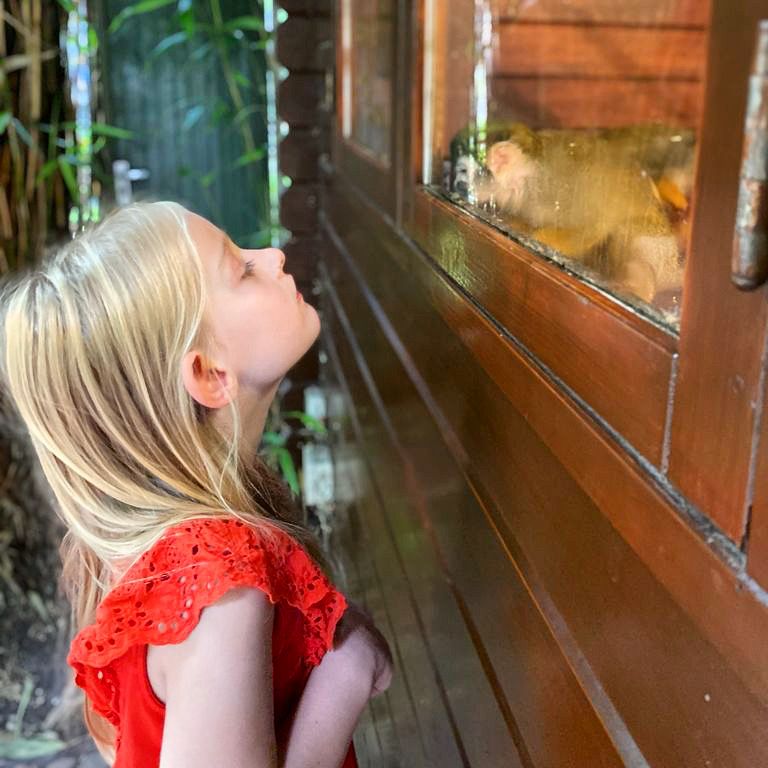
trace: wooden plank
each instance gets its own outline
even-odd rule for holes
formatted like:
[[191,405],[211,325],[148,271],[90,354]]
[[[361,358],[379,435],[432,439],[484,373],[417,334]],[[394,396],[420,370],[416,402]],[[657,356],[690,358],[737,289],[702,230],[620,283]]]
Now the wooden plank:
[[287,189],[280,198],[280,223],[294,234],[310,234],[318,230],[319,186],[313,183],[296,183]]
[[672,423],[669,478],[705,514],[738,544],[744,536],[749,504],[748,488],[759,387],[768,318],[765,289],[749,292],[738,291],[730,281],[730,263],[741,157],[741,144],[749,70],[758,20],[765,15],[765,4],[759,0],[746,0],[735,15],[731,3],[716,1],[711,35],[709,84],[701,134],[689,260],[683,292],[680,337],[680,371],[676,390]]
[[[629,459],[621,445],[607,437],[573,402],[498,333],[490,323],[418,253],[377,220],[363,203],[342,195],[337,187],[332,203],[332,220],[352,249],[358,263],[387,311],[396,328],[409,339],[408,355],[419,363],[419,372],[440,397],[444,409],[464,415],[456,417],[471,423],[484,409],[474,397],[476,362],[493,379],[511,405],[517,410],[658,580],[739,675],[749,689],[768,701],[768,646],[761,640],[768,635],[768,608],[744,581],[743,574],[720,558],[710,546],[710,531],[697,529],[697,521],[685,516],[685,509],[675,509],[644,470]],[[487,472],[504,475],[504,467],[497,464],[504,453],[497,453]],[[432,307],[438,310],[442,322],[434,321]],[[456,439],[449,434],[444,437],[453,447]],[[472,372],[468,378],[458,378],[463,370]]]
[[[343,128],[347,111],[353,109],[353,104],[347,104],[347,97],[354,98],[352,91],[353,75],[352,69],[354,56],[340,44],[342,19],[339,12],[336,21],[336,91],[336,117],[334,134],[332,142],[332,159],[334,166],[341,168],[357,180],[361,188],[394,219],[395,214],[397,174],[391,172],[401,160],[401,144],[395,132],[399,117],[389,121],[392,129],[389,145],[397,154],[391,153],[385,161],[358,143],[353,135],[345,136]],[[395,59],[397,40],[393,34],[391,54],[394,61],[389,69],[394,78],[393,83],[401,76],[400,65]],[[395,115],[399,109],[394,88],[390,88],[391,94],[390,115]],[[391,0],[390,6],[395,17],[392,23],[399,29],[399,7]]]
[[334,0],[278,0],[278,5],[292,16],[300,16],[304,15],[314,17],[321,16],[330,17],[333,10]]
[[591,24],[622,24],[664,26],[706,26],[709,22],[710,4],[708,0],[541,0],[529,3],[521,3],[517,0],[490,0],[493,14],[503,18],[525,21],[565,22]]
[[317,73],[292,73],[283,81],[279,84],[277,96],[278,112],[281,118],[293,126],[308,126],[312,127],[327,121],[327,110],[324,110],[326,91],[325,78],[323,74]]
[[703,92],[703,85],[697,82],[654,80],[647,81],[609,80],[588,80],[566,77],[555,79],[543,79],[532,77],[512,78],[492,78],[490,89],[498,109],[497,119],[507,119],[525,122],[532,127],[615,127],[636,123],[659,122],[683,126],[698,126]]
[[[365,506],[365,523],[370,529],[373,554],[391,597],[396,641],[402,644],[398,662],[403,665],[397,670],[406,677],[419,705],[416,715],[426,757],[425,766],[482,766],[487,764],[472,753],[492,745],[505,765],[520,766],[515,754],[510,748],[494,699],[474,653],[470,639],[461,623],[446,584],[428,544],[416,529],[406,537],[394,536],[387,522],[387,513],[380,507],[382,498],[387,499],[387,507],[396,502],[396,488],[388,489],[386,495]],[[340,375],[348,388],[356,408],[373,416],[374,408],[342,327],[334,325],[332,332]],[[475,738],[485,742],[475,747],[456,741],[456,728],[460,722],[462,730],[471,724],[476,724]],[[407,539],[409,556],[402,548]],[[368,442],[362,442],[363,452],[367,451]]]
[[328,137],[328,132],[317,128],[297,128],[290,130],[289,134],[280,143],[278,147],[280,172],[288,176],[294,181],[316,181],[319,177],[319,172],[318,160],[321,153],[327,151],[329,142]]
[[768,590],[768,410],[765,406],[765,381],[763,387],[763,407],[761,420],[759,445],[757,453],[754,480],[755,484],[749,528],[749,537],[747,543],[747,564],[750,574],[762,585],[764,589]]
[[[527,758],[525,765],[562,765],[573,759],[573,765],[616,766],[622,765],[567,663],[561,658],[546,627],[512,569],[496,580],[478,564],[479,574],[485,575],[484,589],[497,605],[485,604],[491,613],[484,613],[482,644],[490,631],[496,641],[489,650],[494,669],[511,675],[501,680],[503,689],[496,694],[525,728],[520,736]],[[434,555],[427,553],[429,532],[448,513],[447,505],[459,508],[471,498],[456,466],[441,445],[430,443],[435,453],[419,467],[418,477],[425,482],[425,495],[419,501],[403,476],[414,477],[414,472],[404,471],[393,454],[384,425],[378,423],[375,404],[362,383],[352,389],[356,404],[364,415],[361,446],[375,471],[380,488],[387,488],[384,497],[395,540],[407,548],[413,567]],[[370,317],[359,318],[359,311],[367,309],[349,280],[334,272],[332,295],[338,293],[356,321],[364,321],[365,329],[359,329],[375,365],[371,372],[384,398],[408,384],[397,361],[378,353],[386,342],[370,322]],[[398,437],[410,446],[428,436],[435,437],[435,429],[410,411],[403,414]],[[431,590],[419,605],[441,637],[454,634],[437,621]],[[474,725],[463,716],[456,721],[460,730],[479,740],[479,750],[488,737],[474,732]],[[500,625],[499,600],[506,606],[514,605],[515,618],[504,610],[510,620]],[[463,590],[464,585],[452,571],[443,577]],[[333,326],[332,337],[338,341],[340,335],[351,331]],[[357,360],[342,361],[345,372],[358,364]],[[446,655],[459,664],[458,650]],[[403,594],[399,585],[390,585],[394,594]],[[415,576],[412,582],[422,584],[424,576]],[[496,622],[497,628],[489,630],[486,622]],[[464,596],[464,602],[474,603],[472,596]],[[361,378],[359,373],[351,372],[350,377]],[[531,657],[539,662],[530,667]],[[457,678],[456,688],[463,689]],[[414,404],[412,395],[406,399]]]
[[[474,626],[475,645],[482,645],[501,685],[506,689],[533,765],[569,765],[551,752],[533,753],[534,744],[543,750],[557,750],[570,735],[567,727],[590,718],[568,711],[569,696],[558,685],[551,648],[536,642],[534,614],[526,613],[527,591],[518,592],[523,604],[515,601],[514,572],[504,558],[511,558],[529,579],[526,588],[536,596],[549,596],[650,765],[717,764],[743,768],[768,761],[768,737],[754,737],[768,726],[768,698],[757,700],[622,539],[510,405],[502,405],[501,392],[473,366],[467,355],[456,354],[454,341],[439,331],[439,322],[427,323],[428,312],[412,303],[413,286],[389,265],[389,277],[370,285],[386,305],[399,296],[398,326],[408,329],[401,341],[420,364],[426,357],[415,350],[431,349],[429,386],[470,459],[469,478],[485,504],[494,504],[501,515],[491,517],[507,550],[501,553],[472,497],[435,496],[430,487],[420,484],[421,470],[445,463],[438,435],[404,370],[370,313],[359,313],[360,299],[343,295],[355,334],[364,340],[370,375],[387,410],[382,415],[392,426],[378,431],[392,433],[404,456],[411,509],[420,515],[423,530],[434,531],[447,577],[461,596]],[[366,447],[389,498],[402,483],[377,451],[376,427],[365,421]],[[413,511],[387,504],[395,528],[413,519]],[[367,246],[366,270],[381,257]],[[576,451],[588,453],[587,442],[573,437]],[[548,725],[559,729],[558,737],[545,732]],[[594,759],[571,764],[601,765]],[[458,388],[461,398],[443,395]],[[407,538],[407,528],[396,537]],[[573,744],[563,753],[573,755]]]
[[415,239],[448,275],[511,334],[655,465],[661,462],[664,427],[674,339],[584,285],[471,216],[425,192],[415,194]]
[[310,284],[317,275],[317,264],[320,257],[323,245],[323,239],[315,235],[300,235],[291,239],[282,247],[286,257],[284,271],[292,275],[297,283]]
[[[460,757],[449,724],[450,714],[445,708],[432,667],[430,652],[411,600],[405,598],[411,593],[408,580],[390,538],[379,526],[381,495],[375,493],[369,466],[365,462],[365,452],[351,441],[358,439],[352,423],[357,417],[353,406],[348,405],[344,413],[334,413],[338,424],[334,453],[337,483],[346,485],[357,501],[350,509],[340,504],[334,516],[343,515],[344,519],[337,521],[337,527],[351,536],[343,545],[343,554],[369,590],[378,589],[384,598],[386,619],[380,626],[390,640],[395,666],[390,692],[392,701],[390,712],[398,738],[397,756],[403,766],[422,766],[432,768],[460,763]],[[337,322],[332,304],[326,301],[323,306],[324,325],[323,336],[329,358],[324,384],[337,394],[348,393],[350,378],[354,386],[365,386],[355,378],[360,375],[353,364],[345,377],[334,340],[338,338],[343,348],[343,331]],[[381,764],[380,747],[377,738],[375,751],[380,755],[372,760],[373,767]],[[354,471],[340,471],[353,460],[358,465]],[[353,596],[360,596],[363,591],[353,589]],[[373,726],[373,716],[366,721]]]
[[329,18],[321,18],[290,16],[285,22],[278,26],[276,33],[276,52],[278,61],[291,71],[312,72],[330,70],[334,64],[334,53],[332,37],[332,26]]
[[[665,84],[677,79],[698,80],[702,79],[706,55],[706,33],[702,30],[537,24],[525,25],[511,23],[498,25],[499,44],[494,47],[493,76],[533,76],[543,80],[550,76],[629,79],[643,78],[664,80]],[[585,89],[587,100],[590,93]]]

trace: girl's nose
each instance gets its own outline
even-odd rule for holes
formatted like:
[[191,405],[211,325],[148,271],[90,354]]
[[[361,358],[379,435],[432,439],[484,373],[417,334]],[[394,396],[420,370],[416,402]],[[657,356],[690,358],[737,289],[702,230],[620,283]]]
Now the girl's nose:
[[283,251],[277,248],[264,249],[269,262],[274,268],[274,274],[278,277],[283,274],[283,266],[285,262],[285,255]]
[[283,267],[285,260],[285,255],[282,250],[275,248],[263,248],[255,251],[259,258],[259,263],[262,269],[278,279],[283,273]]

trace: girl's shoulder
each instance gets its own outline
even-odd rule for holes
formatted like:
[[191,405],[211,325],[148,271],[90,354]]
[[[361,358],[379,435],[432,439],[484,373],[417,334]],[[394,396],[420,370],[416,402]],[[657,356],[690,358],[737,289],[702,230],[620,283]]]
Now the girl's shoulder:
[[116,716],[114,701],[117,686],[109,665],[134,645],[179,643],[187,637],[198,623],[202,610],[235,587],[254,587],[264,592],[272,604],[286,603],[299,610],[304,619],[304,661],[309,666],[316,665],[331,646],[336,624],[346,608],[346,598],[333,585],[296,539],[279,529],[262,530],[233,517],[189,520],[171,527],[122,577],[97,607],[95,621],[81,630],[72,641],[67,660],[74,670],[76,683],[90,692],[98,711]]

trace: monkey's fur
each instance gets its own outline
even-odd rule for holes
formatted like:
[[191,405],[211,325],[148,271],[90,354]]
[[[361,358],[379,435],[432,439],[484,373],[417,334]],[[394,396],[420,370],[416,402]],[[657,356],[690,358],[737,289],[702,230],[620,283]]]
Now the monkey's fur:
[[616,289],[629,292],[650,303],[659,290],[679,287],[682,275],[677,235],[667,211],[670,207],[686,208],[691,184],[694,138],[693,131],[677,131],[661,125],[644,125],[604,130],[533,130],[520,123],[509,125],[506,137],[490,145],[484,162],[490,174],[478,177],[474,191],[478,205],[491,204],[511,226],[598,273]]

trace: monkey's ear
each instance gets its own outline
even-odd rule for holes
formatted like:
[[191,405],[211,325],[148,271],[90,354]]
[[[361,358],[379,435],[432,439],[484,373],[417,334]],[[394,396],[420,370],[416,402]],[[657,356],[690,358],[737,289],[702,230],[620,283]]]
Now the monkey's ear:
[[181,366],[181,374],[184,385],[191,397],[200,404],[212,409],[221,408],[233,400],[237,394],[237,380],[234,373],[207,357],[201,351],[192,349],[184,356]]

